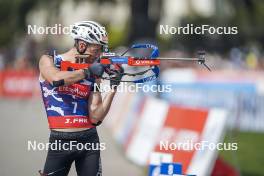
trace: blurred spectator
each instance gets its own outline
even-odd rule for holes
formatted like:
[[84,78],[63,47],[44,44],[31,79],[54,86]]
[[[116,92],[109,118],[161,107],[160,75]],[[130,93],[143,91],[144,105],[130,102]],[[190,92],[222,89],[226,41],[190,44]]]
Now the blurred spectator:
[[243,55],[240,49],[238,48],[232,48],[230,52],[230,59],[233,64],[235,68],[242,68],[243,66],[243,62],[242,57]]
[[0,52],[0,70],[3,70],[5,65],[4,58],[4,57]]
[[258,60],[256,54],[254,52],[250,52],[246,57],[246,63],[248,68],[251,69],[256,69],[258,64]]
[[14,63],[13,68],[16,70],[27,70],[32,68],[28,58],[24,57],[20,57],[16,59]]

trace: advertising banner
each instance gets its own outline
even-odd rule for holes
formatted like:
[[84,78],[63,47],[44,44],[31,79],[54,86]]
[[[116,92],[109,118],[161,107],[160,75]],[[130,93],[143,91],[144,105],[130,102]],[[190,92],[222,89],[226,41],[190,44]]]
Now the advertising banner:
[[18,71],[14,70],[7,70],[2,72],[2,79],[0,79],[1,80],[2,90],[2,95],[6,97],[19,98],[31,98],[31,97],[36,95],[38,91],[39,87],[38,86],[37,74],[35,71],[27,70]]

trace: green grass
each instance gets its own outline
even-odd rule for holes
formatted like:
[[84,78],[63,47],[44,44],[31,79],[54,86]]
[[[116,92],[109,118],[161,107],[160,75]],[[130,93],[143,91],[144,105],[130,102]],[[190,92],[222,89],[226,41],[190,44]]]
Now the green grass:
[[228,132],[225,139],[225,142],[237,142],[238,144],[238,150],[236,151],[222,151],[220,152],[220,156],[227,162],[234,166],[234,167],[238,168],[242,176],[264,176],[264,133],[239,132],[232,133]]

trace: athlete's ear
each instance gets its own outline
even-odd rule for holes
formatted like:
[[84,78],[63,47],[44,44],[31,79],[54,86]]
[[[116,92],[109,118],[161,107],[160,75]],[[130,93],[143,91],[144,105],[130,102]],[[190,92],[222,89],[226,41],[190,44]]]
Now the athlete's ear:
[[82,49],[86,48],[86,43],[81,41],[80,40],[79,45],[80,49]]
[[79,50],[82,51],[86,50],[87,46],[88,45],[84,42],[82,41],[80,41],[78,42]]
[[86,42],[81,40],[76,40],[75,45],[76,48],[79,53],[82,54],[85,52],[88,46]]

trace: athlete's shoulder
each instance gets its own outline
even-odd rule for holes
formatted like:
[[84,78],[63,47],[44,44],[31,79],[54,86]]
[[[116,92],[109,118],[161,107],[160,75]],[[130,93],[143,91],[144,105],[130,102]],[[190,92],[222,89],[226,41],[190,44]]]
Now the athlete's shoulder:
[[39,66],[46,65],[46,64],[51,62],[53,58],[49,55],[45,54],[41,56],[39,60]]
[[61,55],[58,55],[56,52],[56,50],[52,50],[52,51],[47,52],[41,56],[39,62],[39,66],[46,65],[50,65],[52,64],[56,66],[61,64],[60,63],[62,59]]

